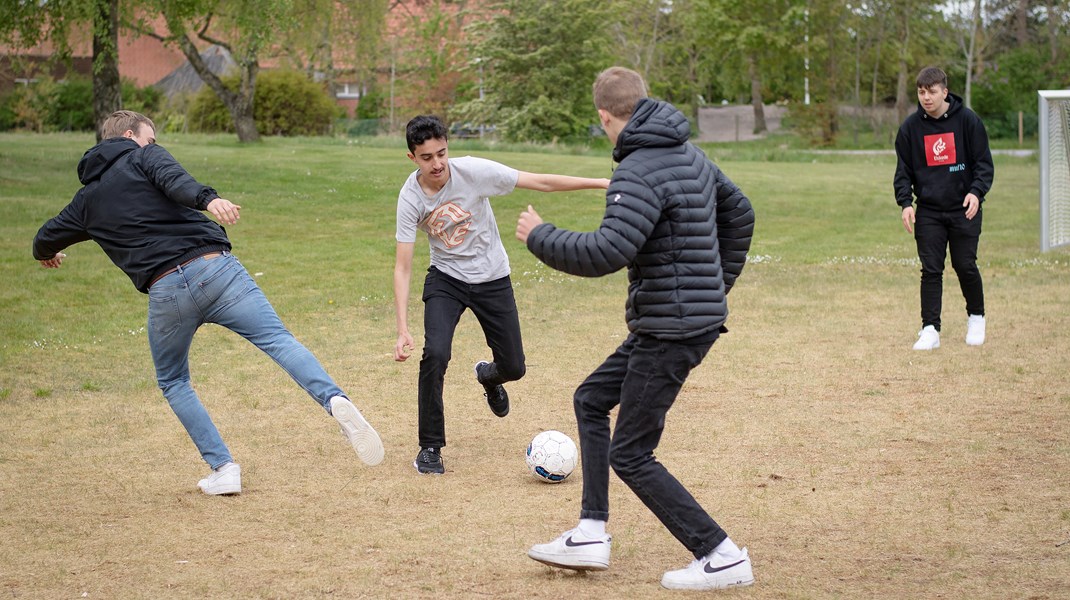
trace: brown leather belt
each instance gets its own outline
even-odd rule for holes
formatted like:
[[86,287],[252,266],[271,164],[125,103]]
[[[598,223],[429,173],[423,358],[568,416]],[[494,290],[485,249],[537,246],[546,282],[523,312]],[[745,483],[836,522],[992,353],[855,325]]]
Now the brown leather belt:
[[166,276],[175,272],[180,268],[188,265],[196,260],[203,258],[208,259],[214,258],[222,255],[222,252],[217,251],[204,254],[190,259],[156,276],[149,285],[150,289],[153,285]]

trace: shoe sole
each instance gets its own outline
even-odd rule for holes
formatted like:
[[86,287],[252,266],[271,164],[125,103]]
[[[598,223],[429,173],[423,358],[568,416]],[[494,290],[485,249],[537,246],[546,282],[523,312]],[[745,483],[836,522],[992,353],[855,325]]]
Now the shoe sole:
[[421,475],[443,475],[445,470],[441,471],[422,471],[414,460],[413,466],[417,471]]
[[748,586],[754,584],[754,578],[747,580],[741,580],[728,583],[724,583],[716,582],[712,584],[705,583],[699,584],[667,584],[663,581],[661,584],[665,589],[686,590],[710,590],[725,589]]
[[336,408],[332,402],[332,414],[338,420],[357,455],[363,462],[371,466],[379,465],[384,459],[385,451],[380,438],[377,433],[351,402],[349,403],[338,403]]
[[[578,571],[603,571],[608,569],[608,563],[580,560],[579,557],[571,556],[564,557],[547,555],[542,555],[534,551],[528,551],[529,558],[552,567],[560,568]],[[560,562],[567,559],[576,561],[571,563]]]
[[200,488],[203,493],[207,495],[237,495],[241,493],[241,488],[239,484],[238,486],[223,486],[210,491],[204,488]]

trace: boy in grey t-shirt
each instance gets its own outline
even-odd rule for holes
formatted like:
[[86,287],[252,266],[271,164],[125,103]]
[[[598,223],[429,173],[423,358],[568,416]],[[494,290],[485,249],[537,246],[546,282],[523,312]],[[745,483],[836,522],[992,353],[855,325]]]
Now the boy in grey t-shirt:
[[509,413],[509,398],[502,384],[522,378],[526,369],[517,308],[509,275],[509,263],[488,198],[507,194],[517,188],[545,191],[565,191],[607,188],[610,180],[523,172],[489,160],[471,157],[449,159],[446,126],[435,116],[417,116],[406,127],[408,157],[419,167],[404,183],[398,198],[394,281],[397,340],[394,351],[395,361],[407,361],[415,344],[408,330],[407,314],[413,254],[418,229],[429,239],[431,262],[424,284],[424,345],[418,383],[419,452],[413,466],[421,473],[444,474],[440,449],[446,445],[442,395],[444,376],[450,359],[454,332],[464,310],[471,309],[479,322],[492,353],[492,362],[481,361],[474,366],[477,380],[484,388],[487,401],[493,413],[502,418]]

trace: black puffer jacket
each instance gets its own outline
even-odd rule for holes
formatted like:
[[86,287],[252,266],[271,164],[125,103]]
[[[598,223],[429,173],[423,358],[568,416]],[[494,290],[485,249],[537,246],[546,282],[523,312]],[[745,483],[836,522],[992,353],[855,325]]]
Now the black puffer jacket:
[[686,117],[670,104],[644,98],[618,137],[613,156],[619,163],[608,188],[606,212],[598,230],[583,233],[564,230],[546,222],[531,231],[526,245],[539,259],[554,268],[577,276],[602,276],[628,266],[629,286],[626,313],[629,331],[668,340],[686,340],[721,328],[728,316],[726,295],[744,266],[754,228],[754,212],[747,197],[697,148],[689,143],[690,127]]
[[89,240],[96,241],[116,266],[124,271],[139,291],[146,293],[155,276],[201,254],[232,248],[223,228],[200,212],[218,195],[214,189],[199,183],[163,148],[154,144],[141,147],[131,139],[120,137],[104,140],[86,152],[78,165],[79,178],[83,186],[60,214],[43,225],[33,241],[34,259],[45,260],[73,244]]

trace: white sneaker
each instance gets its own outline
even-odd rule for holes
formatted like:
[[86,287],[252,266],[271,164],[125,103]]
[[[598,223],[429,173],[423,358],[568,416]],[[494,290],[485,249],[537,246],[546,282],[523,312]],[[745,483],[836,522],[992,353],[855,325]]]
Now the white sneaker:
[[373,466],[382,462],[385,454],[384,447],[377,433],[361,414],[351,401],[341,396],[331,397],[330,404],[331,413],[341,425],[342,432],[353,447],[359,458],[367,464]]
[[241,493],[241,472],[240,465],[232,462],[229,462],[214,470],[206,478],[199,481],[198,486],[206,495],[228,495]]
[[968,345],[974,346],[978,346],[983,344],[985,340],[985,332],[986,328],[985,317],[982,315],[968,315],[967,332],[965,340]]
[[608,570],[611,546],[611,538],[608,534],[600,537],[588,538],[577,528],[565,532],[556,539],[548,543],[535,545],[527,552],[530,558],[551,566],[583,571],[590,570]]
[[939,333],[934,326],[930,325],[925,327],[918,333],[919,337],[913,346],[913,350],[931,350],[940,347],[940,340]]
[[661,581],[662,586],[669,589],[700,590],[711,590],[747,586],[754,582],[751,562],[745,547],[738,558],[728,561],[715,552],[711,557],[693,561],[689,566],[679,570],[665,572]]

